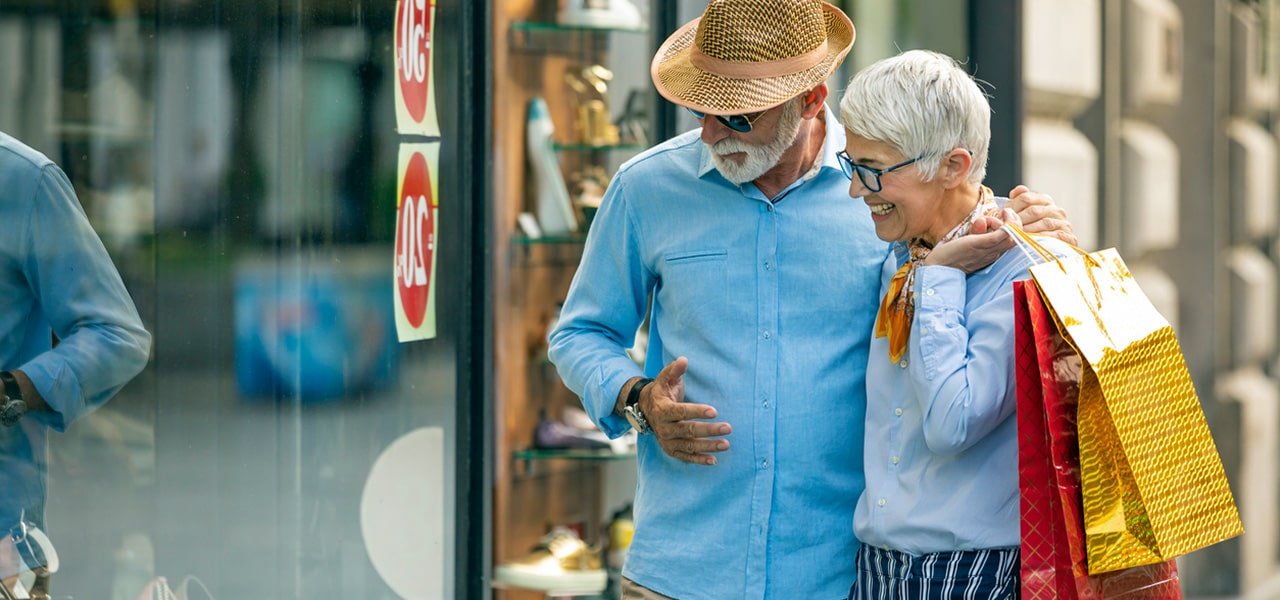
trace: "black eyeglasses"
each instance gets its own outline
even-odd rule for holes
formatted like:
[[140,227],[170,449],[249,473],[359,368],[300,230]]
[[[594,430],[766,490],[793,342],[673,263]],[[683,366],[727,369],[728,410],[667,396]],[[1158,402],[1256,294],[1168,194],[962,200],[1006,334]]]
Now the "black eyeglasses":
[[881,191],[881,176],[914,163],[923,158],[923,155],[894,165],[884,169],[877,169],[860,164],[854,163],[846,152],[842,150],[837,152],[842,171],[846,177],[852,180],[853,172],[856,171],[863,186],[873,193]]
[[[752,130],[754,122],[756,121],[768,111],[767,110],[754,113],[739,115],[730,115],[726,116],[718,115],[712,115],[722,124],[732,130],[741,133],[748,133]],[[699,120],[703,120],[707,116],[705,113],[686,107],[693,116]]]

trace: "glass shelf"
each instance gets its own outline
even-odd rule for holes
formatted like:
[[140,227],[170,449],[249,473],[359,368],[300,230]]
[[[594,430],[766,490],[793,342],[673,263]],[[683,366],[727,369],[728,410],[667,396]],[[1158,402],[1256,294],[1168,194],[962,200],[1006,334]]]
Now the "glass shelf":
[[614,461],[631,459],[636,456],[634,451],[622,453],[615,452],[607,448],[599,449],[539,449],[533,448],[513,452],[513,459],[526,461],[549,460],[603,461]]
[[647,28],[604,27],[598,26],[561,24],[557,23],[522,21],[512,22],[512,30],[526,32],[577,32],[624,33],[647,33]]
[[586,235],[582,233],[570,233],[570,234],[542,236],[534,238],[519,234],[513,236],[512,241],[514,245],[526,246],[531,245],[576,245],[584,244],[586,240]]
[[596,152],[619,151],[636,151],[644,149],[644,145],[638,144],[593,145],[588,144],[570,143],[553,143],[553,149],[558,152]]

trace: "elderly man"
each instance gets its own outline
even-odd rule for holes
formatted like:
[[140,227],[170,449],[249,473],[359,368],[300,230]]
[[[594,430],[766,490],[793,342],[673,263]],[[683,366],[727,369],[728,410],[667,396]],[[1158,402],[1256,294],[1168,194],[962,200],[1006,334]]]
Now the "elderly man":
[[[650,73],[661,95],[693,112],[703,126],[645,152],[619,169],[594,220],[584,256],[549,344],[552,362],[602,430],[615,437],[634,426],[641,434],[635,512],[636,531],[624,570],[624,598],[842,598],[849,590],[857,544],[849,534],[854,505],[864,486],[862,451],[866,366],[886,244],[877,238],[864,203],[851,201],[836,153],[844,147],[844,130],[825,105],[828,78],[852,47],[855,29],[845,14],[819,0],[712,0],[701,18],[680,27],[657,51]],[[1043,197],[1016,191],[1010,205],[1033,231],[1065,220]],[[648,363],[643,374],[625,353],[653,295]],[[1001,232],[964,238],[974,263],[988,263],[1012,244]]]

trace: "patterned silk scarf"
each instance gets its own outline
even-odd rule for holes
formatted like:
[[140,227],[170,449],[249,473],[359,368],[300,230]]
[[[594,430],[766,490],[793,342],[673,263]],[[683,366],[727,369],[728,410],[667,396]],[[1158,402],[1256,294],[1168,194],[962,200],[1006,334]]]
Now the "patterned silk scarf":
[[892,278],[889,287],[880,307],[875,328],[875,337],[889,337],[889,358],[895,363],[901,361],[905,354],[914,314],[914,300],[911,291],[914,287],[915,270],[936,246],[968,234],[974,221],[981,215],[999,215],[999,209],[991,189],[983,185],[979,200],[975,207],[963,221],[940,239],[933,247],[917,237],[907,242],[908,259]]

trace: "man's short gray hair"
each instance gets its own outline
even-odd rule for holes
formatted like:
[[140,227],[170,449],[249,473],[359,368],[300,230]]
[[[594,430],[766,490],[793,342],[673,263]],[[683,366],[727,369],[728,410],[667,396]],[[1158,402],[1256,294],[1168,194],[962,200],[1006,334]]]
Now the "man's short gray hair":
[[907,159],[924,157],[916,164],[927,182],[937,175],[941,158],[956,147],[965,148],[972,154],[973,163],[967,177],[970,183],[981,183],[985,177],[990,139],[990,103],[973,78],[951,57],[931,51],[911,50],[894,57],[879,61],[860,71],[852,78],[840,102],[840,115],[844,125],[858,136],[891,145]]

